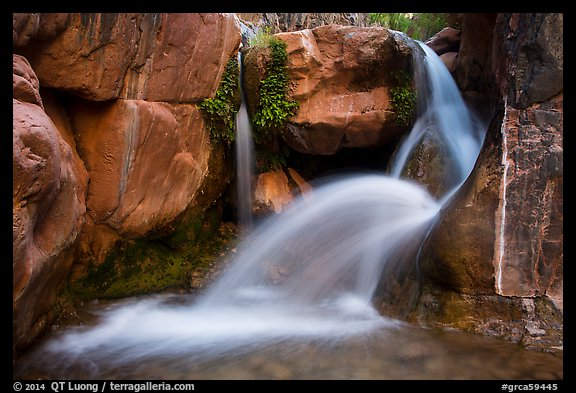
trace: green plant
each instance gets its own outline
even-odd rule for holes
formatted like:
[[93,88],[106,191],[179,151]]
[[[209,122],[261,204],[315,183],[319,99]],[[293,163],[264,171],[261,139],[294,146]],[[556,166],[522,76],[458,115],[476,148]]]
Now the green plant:
[[260,81],[259,90],[259,100],[256,113],[253,120],[253,124],[257,130],[255,137],[256,142],[263,142],[270,139],[275,131],[284,127],[288,119],[294,115],[299,105],[296,101],[287,99],[288,84],[286,43],[275,37],[266,40],[270,51],[270,60],[267,65],[266,73],[266,77]]
[[412,81],[408,73],[404,71],[397,71],[392,73],[396,85],[390,90],[391,102],[392,108],[395,114],[395,121],[400,126],[406,127],[410,125],[414,117],[417,96],[415,91],[412,87]]
[[429,38],[438,32],[443,28],[449,25],[447,17],[445,13],[371,13],[369,16],[369,22],[391,29],[403,32],[412,38],[418,40],[423,41]]
[[236,114],[239,108],[239,103],[236,97],[239,91],[239,67],[237,58],[231,58],[227,64],[218,89],[214,98],[208,98],[202,101],[199,105],[206,120],[210,135],[217,140],[223,141],[229,144],[234,140],[235,132],[235,120]]
[[249,39],[249,46],[252,47],[266,48],[269,47],[270,42],[277,39],[273,36],[269,27],[265,26],[259,29],[258,29],[254,36]]
[[252,118],[253,134],[255,145],[257,166],[262,171],[274,170],[286,165],[286,160],[290,151],[276,135],[285,127],[289,118],[295,114],[299,104],[295,101],[288,99],[289,78],[287,68],[288,55],[286,49],[286,43],[271,34],[269,29],[264,28],[258,31],[250,41],[251,47],[260,49],[266,54],[265,75],[258,83],[258,97],[254,115]]

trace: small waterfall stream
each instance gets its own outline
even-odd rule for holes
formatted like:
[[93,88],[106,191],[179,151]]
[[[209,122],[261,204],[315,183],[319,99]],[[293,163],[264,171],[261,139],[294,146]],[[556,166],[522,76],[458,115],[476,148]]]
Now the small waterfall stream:
[[[421,245],[442,205],[419,184],[399,178],[410,153],[427,132],[438,132],[451,155],[456,174],[451,195],[471,172],[484,137],[472,120],[451,77],[434,52],[421,43],[425,56],[422,61],[429,93],[427,103],[411,134],[401,148],[391,174],[361,174],[330,179],[307,198],[296,199],[289,209],[254,228],[240,246],[228,270],[204,293],[196,297],[160,295],[131,299],[97,310],[99,320],[94,326],[69,329],[47,341],[30,364],[44,364],[44,370],[57,378],[168,378],[229,379],[288,378],[367,379],[476,378],[478,370],[464,361],[453,361],[457,350],[447,348],[454,345],[450,338],[438,333],[429,333],[400,321],[379,314],[370,301],[387,265],[402,263]],[[240,222],[251,226],[249,189],[252,162],[248,118],[243,105],[237,122]],[[519,354],[513,351],[501,365],[490,355],[479,358],[482,364],[494,364],[486,375],[506,378],[525,378],[530,371],[520,367],[517,374],[503,372]],[[462,354],[491,348],[501,352],[500,343],[484,342],[482,338],[467,337]],[[444,364],[442,371],[436,368],[405,361],[420,356]],[[52,367],[55,358],[60,365],[57,370]]]
[[236,146],[237,187],[238,222],[241,228],[246,231],[250,230],[252,226],[252,197],[253,193],[252,186],[252,180],[254,173],[254,147],[251,126],[247,110],[246,99],[243,84],[243,68],[242,53],[240,52],[238,56],[238,60],[240,75],[241,104],[236,119],[235,148]]

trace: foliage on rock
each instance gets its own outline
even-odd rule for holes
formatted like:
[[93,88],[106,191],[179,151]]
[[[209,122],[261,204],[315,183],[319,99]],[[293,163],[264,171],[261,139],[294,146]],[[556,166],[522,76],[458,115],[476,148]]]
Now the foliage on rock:
[[443,13],[370,13],[368,18],[370,22],[394,30],[401,31],[414,39],[423,41],[432,36],[450,24],[448,20],[447,14]]
[[227,64],[217,91],[214,98],[207,98],[200,103],[199,106],[206,120],[209,131],[212,138],[219,141],[223,141],[229,144],[234,140],[235,132],[235,118],[239,108],[239,67],[237,58],[231,58]]
[[252,122],[254,127],[254,140],[257,146],[256,153],[259,167],[264,170],[270,170],[284,166],[289,149],[283,148],[269,149],[279,131],[284,128],[289,118],[295,115],[299,106],[298,102],[288,99],[289,79],[287,69],[287,58],[286,43],[278,38],[270,35],[266,29],[261,29],[250,42],[251,47],[266,48],[269,52],[269,60],[266,65],[266,75],[260,82],[258,88],[258,102]]
[[406,72],[402,71],[398,71],[393,74],[396,84],[397,85],[390,90],[391,101],[392,107],[396,117],[395,116],[396,123],[400,126],[406,127],[411,124],[415,116],[416,98],[416,93],[412,86],[412,80]]

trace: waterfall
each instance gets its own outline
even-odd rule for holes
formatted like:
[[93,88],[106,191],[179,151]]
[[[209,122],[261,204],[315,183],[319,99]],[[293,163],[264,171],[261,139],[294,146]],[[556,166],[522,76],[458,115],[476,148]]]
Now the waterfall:
[[239,51],[238,58],[240,73],[239,77],[241,96],[241,104],[236,119],[235,146],[236,150],[237,182],[237,199],[238,223],[243,230],[249,231],[252,226],[252,181],[254,173],[254,149],[251,126],[247,110],[246,99],[243,84],[243,74],[242,53]]
[[[48,351],[68,353],[71,357],[120,364],[154,355],[186,354],[190,358],[250,349],[281,340],[336,340],[346,336],[366,334],[375,330],[402,326],[398,321],[379,314],[371,303],[376,288],[390,266],[405,263],[422,244],[442,205],[419,184],[399,178],[408,157],[419,141],[429,132],[439,133],[441,142],[446,144],[456,176],[451,194],[470,173],[480,149],[481,137],[451,77],[434,52],[419,44],[425,55],[417,61],[422,64],[427,87],[426,105],[412,132],[401,147],[391,174],[361,174],[329,178],[305,198],[296,198],[289,209],[265,221],[248,234],[238,248],[227,270],[208,290],[196,297],[178,303],[168,302],[161,296],[133,301],[105,312],[96,327],[71,330],[59,338],[48,343]],[[251,151],[242,135],[250,129],[245,112],[241,107],[237,123],[238,157]],[[238,163],[240,198],[248,198],[250,158]],[[249,215],[246,209],[242,214],[242,223],[250,222]],[[238,203],[245,208],[248,200],[244,199]]]
[[415,41],[417,46],[413,52],[415,59],[415,78],[418,95],[417,119],[410,133],[399,149],[391,166],[390,175],[399,178],[407,163],[410,155],[425,136],[432,136],[437,141],[451,166],[443,174],[449,187],[446,195],[443,200],[448,199],[461,185],[466,179],[472,170],[481,148],[485,133],[485,129],[468,109],[452,76],[441,60],[431,48],[419,41]]

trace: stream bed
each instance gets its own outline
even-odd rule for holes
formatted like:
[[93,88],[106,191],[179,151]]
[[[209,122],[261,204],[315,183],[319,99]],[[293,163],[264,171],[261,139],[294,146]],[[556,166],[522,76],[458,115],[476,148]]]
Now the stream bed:
[[[385,324],[366,333],[334,338],[289,338],[250,343],[224,351],[195,350],[182,345],[182,351],[166,353],[151,351],[146,355],[146,344],[141,344],[137,349],[141,355],[132,359],[124,351],[112,352],[104,346],[75,354],[68,351],[49,351],[41,344],[17,360],[14,366],[14,379],[30,379],[83,380],[87,379],[126,380],[470,380],[563,380],[563,351],[552,353],[526,349],[516,344],[499,339],[459,332],[418,327],[401,321],[388,320]],[[101,313],[135,300],[119,300],[87,304],[84,312],[95,316],[89,325],[98,325]],[[190,295],[162,294],[153,297],[161,297],[163,304],[181,304],[191,302]],[[48,336],[44,343],[52,341],[65,330],[91,328],[95,326],[63,328]]]

